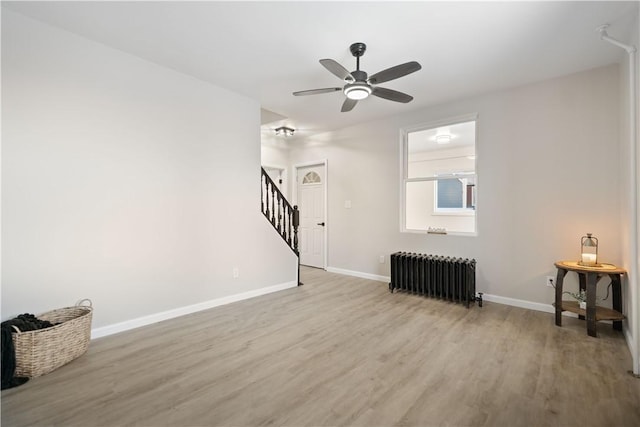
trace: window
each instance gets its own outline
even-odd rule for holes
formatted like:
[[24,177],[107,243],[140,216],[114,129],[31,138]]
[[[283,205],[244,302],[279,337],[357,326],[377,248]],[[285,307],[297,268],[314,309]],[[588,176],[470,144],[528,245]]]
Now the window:
[[435,230],[452,234],[476,234],[476,200],[477,196],[476,151],[476,116],[467,117],[415,128],[403,131],[402,151],[403,165],[403,175],[402,232],[426,232]]
[[312,184],[321,183],[321,178],[316,172],[312,171],[306,174],[303,178],[303,184]]

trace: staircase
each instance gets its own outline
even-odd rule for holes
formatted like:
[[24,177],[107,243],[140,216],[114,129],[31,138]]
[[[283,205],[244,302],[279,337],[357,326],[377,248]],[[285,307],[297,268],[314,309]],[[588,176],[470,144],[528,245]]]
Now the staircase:
[[261,169],[261,210],[263,214],[283,240],[298,258],[298,267],[297,278],[298,286],[304,285],[300,281],[300,256],[298,248],[299,211],[297,206],[292,206],[286,199],[280,190],[262,167]]

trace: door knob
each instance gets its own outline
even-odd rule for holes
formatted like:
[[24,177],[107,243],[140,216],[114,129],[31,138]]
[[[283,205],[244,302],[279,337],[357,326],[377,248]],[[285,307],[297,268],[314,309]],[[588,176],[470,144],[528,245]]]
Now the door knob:
[[320,222],[322,223],[317,223],[317,225],[324,226],[325,226],[325,222]]

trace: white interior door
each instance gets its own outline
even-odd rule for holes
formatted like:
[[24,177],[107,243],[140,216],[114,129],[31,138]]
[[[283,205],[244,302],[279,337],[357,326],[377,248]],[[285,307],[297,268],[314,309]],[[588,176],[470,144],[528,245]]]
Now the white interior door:
[[297,197],[300,214],[299,239],[300,264],[320,268],[324,268],[325,226],[325,187],[324,164],[297,168]]

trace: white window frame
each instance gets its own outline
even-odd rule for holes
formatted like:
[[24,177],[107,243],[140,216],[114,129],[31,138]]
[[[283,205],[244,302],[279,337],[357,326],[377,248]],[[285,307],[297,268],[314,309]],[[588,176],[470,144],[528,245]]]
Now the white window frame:
[[399,157],[400,161],[399,169],[400,173],[400,202],[399,211],[400,233],[430,234],[427,230],[409,229],[406,226],[406,191],[407,183],[412,182],[435,181],[445,178],[459,178],[459,176],[452,175],[433,177],[408,178],[408,134],[413,132],[440,127],[453,125],[471,121],[475,121],[476,130],[475,135],[475,149],[476,153],[474,161],[475,165],[474,170],[476,193],[476,202],[475,209],[471,212],[439,212],[435,215],[465,215],[474,216],[474,232],[448,231],[446,235],[459,236],[469,236],[474,237],[478,235],[477,216],[479,201],[477,196],[479,185],[479,181],[477,165],[478,154],[478,113],[463,115],[430,122],[413,126],[404,127],[400,129],[399,147],[400,153]]

